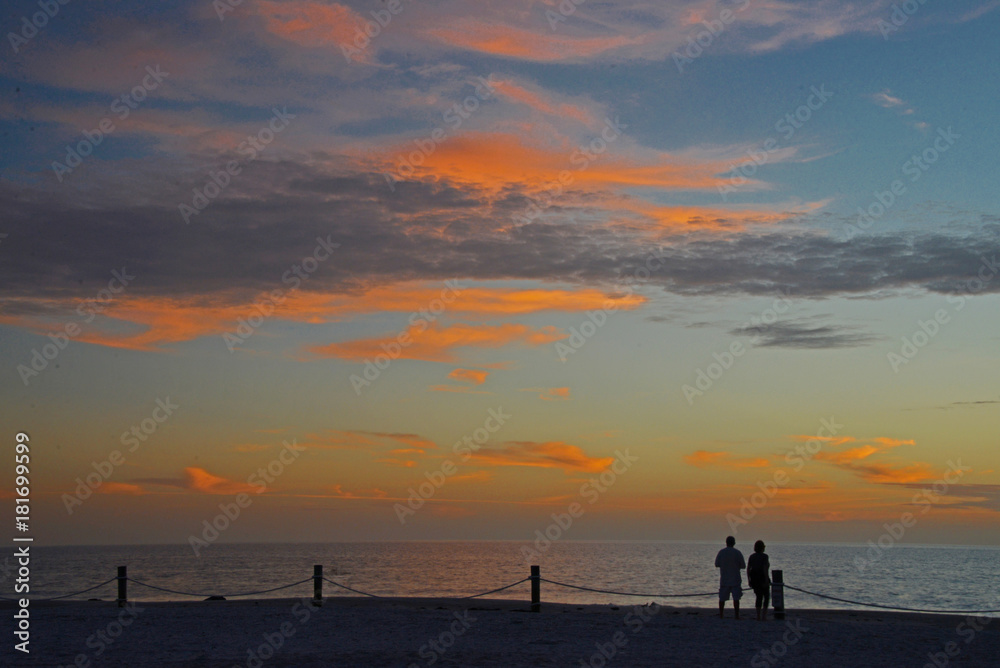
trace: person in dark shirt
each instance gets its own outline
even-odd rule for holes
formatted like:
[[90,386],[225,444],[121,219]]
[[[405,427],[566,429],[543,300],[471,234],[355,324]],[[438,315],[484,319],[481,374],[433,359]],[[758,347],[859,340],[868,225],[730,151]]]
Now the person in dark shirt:
[[764,551],[766,546],[762,540],[757,540],[754,545],[754,552],[747,561],[747,571],[748,583],[753,590],[756,596],[755,604],[758,622],[765,620],[770,601],[770,588],[771,584],[769,574],[770,570],[769,557]]

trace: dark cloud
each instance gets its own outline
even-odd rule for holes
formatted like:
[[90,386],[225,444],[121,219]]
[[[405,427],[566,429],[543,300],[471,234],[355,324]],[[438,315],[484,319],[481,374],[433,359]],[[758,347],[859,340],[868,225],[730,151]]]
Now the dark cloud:
[[908,483],[901,486],[913,489],[926,490],[930,493],[925,497],[932,502],[940,498],[957,499],[947,503],[949,509],[985,509],[1000,512],[1000,484],[950,484],[945,491],[939,494],[933,490],[932,486],[915,483]]
[[766,325],[743,327],[731,330],[731,334],[739,336],[749,336],[760,337],[754,345],[765,347],[777,347],[807,349],[842,348],[864,346],[878,341],[880,337],[849,327],[815,324],[815,319],[801,319],[796,321],[782,322]]
[[[315,248],[318,236],[342,245],[303,287],[310,290],[350,291],[368,284],[417,279],[520,279],[613,285],[619,277],[633,275],[654,252],[663,256],[663,265],[645,283],[679,295],[772,295],[780,289],[797,297],[864,296],[915,288],[936,292],[1000,292],[1000,279],[994,280],[995,260],[1000,254],[1000,223],[970,219],[963,233],[902,233],[839,239],[798,224],[725,235],[703,232],[666,236],[651,242],[649,230],[622,231],[580,215],[568,205],[548,210],[529,224],[512,225],[511,216],[523,212],[527,199],[513,188],[495,194],[444,182],[399,182],[392,191],[381,174],[334,169],[331,156],[312,156],[313,160],[250,162],[210,206],[185,225],[177,205],[192,202],[192,188],[206,184],[205,172],[164,180],[161,166],[119,171],[117,179],[78,181],[74,186],[43,190],[0,185],[0,230],[8,234],[1,248],[0,277],[8,297],[86,298],[107,283],[111,270],[125,268],[137,277],[129,291],[154,294],[214,295],[224,291],[247,295],[280,286],[281,275]],[[870,334],[796,321],[769,327],[764,346],[841,347],[871,343]],[[989,279],[977,285],[977,272]]]
[[[948,404],[930,407],[929,410],[954,410],[960,408],[973,408],[986,407],[1000,405],[1000,400],[981,400],[977,401],[966,401],[952,402]],[[907,410],[928,410],[928,408],[908,408]]]

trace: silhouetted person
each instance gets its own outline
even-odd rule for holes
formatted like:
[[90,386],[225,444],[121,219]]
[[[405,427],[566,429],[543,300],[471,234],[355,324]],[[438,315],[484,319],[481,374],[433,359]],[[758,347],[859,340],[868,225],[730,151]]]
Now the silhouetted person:
[[742,553],[734,547],[736,541],[732,535],[726,538],[726,547],[718,552],[714,565],[720,569],[719,612],[720,618],[724,617],[724,609],[726,600],[732,595],[736,619],[739,619],[739,602],[742,595],[742,579],[740,571],[747,567]]
[[753,590],[756,596],[755,604],[758,622],[765,620],[770,601],[770,579],[769,574],[770,570],[769,557],[764,551],[766,546],[762,540],[757,540],[754,545],[754,552],[747,561],[747,570],[748,584]]

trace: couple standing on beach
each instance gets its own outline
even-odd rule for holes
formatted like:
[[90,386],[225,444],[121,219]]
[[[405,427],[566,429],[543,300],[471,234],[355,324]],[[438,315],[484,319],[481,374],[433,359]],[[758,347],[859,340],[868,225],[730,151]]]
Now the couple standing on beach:
[[770,568],[768,555],[764,552],[765,544],[760,539],[754,543],[754,552],[747,563],[741,551],[735,548],[735,537],[729,536],[726,540],[727,547],[720,550],[714,563],[720,570],[719,609],[720,618],[724,617],[725,602],[732,596],[736,619],[740,618],[740,607],[739,602],[742,595],[742,579],[740,571],[746,568],[749,584],[756,596],[757,621],[765,621],[770,599]]

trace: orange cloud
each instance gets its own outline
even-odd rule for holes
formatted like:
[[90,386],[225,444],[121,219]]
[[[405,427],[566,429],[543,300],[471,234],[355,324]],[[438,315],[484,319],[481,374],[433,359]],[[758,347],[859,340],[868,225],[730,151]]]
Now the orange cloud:
[[440,384],[428,386],[428,390],[436,392],[440,392],[466,394],[491,394],[493,393],[483,390],[474,390],[467,386],[443,385]]
[[515,27],[466,18],[453,22],[451,26],[429,29],[428,34],[447,45],[494,55],[543,62],[578,59],[599,54],[618,47],[636,43],[634,39],[622,36],[578,38],[547,33],[543,34]]
[[[88,324],[81,320],[81,332],[75,340],[111,347],[141,350],[154,350],[168,344],[192,340],[205,336],[236,332],[240,319],[261,317],[254,307],[255,303],[271,310],[271,317],[314,323],[326,322],[338,314],[337,306],[331,304],[331,295],[290,290],[277,304],[263,292],[253,300],[233,293],[219,293],[208,296],[186,297],[154,297],[124,294],[117,297],[100,312],[100,316]],[[42,333],[51,331],[52,324],[41,319],[12,316],[0,316],[0,323],[23,327]],[[65,310],[72,313],[77,304],[49,300],[43,304],[54,312]],[[106,326],[111,323],[133,325],[127,329],[140,330],[133,333],[109,332]]]
[[915,445],[914,439],[904,440],[885,437],[878,437],[863,445],[840,452],[818,452],[815,459],[828,462],[838,467],[851,472],[867,482],[878,483],[909,483],[925,481],[933,477],[934,471],[929,464],[922,462],[914,462],[906,465],[896,466],[885,463],[868,461],[873,457],[895,448],[905,445]]
[[913,464],[897,467],[884,464],[855,465],[850,468],[866,481],[876,483],[911,483],[929,480],[936,474],[928,463],[918,462]]
[[842,465],[867,458],[872,455],[879,452],[881,450],[871,445],[864,445],[837,453],[817,453],[817,459],[825,459],[834,463]]
[[478,326],[460,323],[450,326],[443,326],[436,322],[422,330],[417,326],[408,327],[404,333],[410,339],[410,345],[403,347],[398,340],[403,335],[350,341],[311,347],[310,351],[321,356],[360,361],[385,354],[386,347],[400,347],[398,358],[445,362],[456,362],[455,349],[468,347],[481,348],[498,348],[514,344],[529,346],[542,345],[566,338],[566,334],[551,326],[536,328],[521,324],[484,325]]
[[[904,445],[916,445],[914,440],[903,440],[884,437],[880,437],[872,439],[865,439],[870,443],[837,453],[835,452],[824,451],[817,454],[817,458],[824,459],[838,463],[844,463],[867,458],[873,455]],[[809,439],[814,439],[822,441],[829,447],[835,447],[858,440],[852,437],[814,437],[796,436],[796,440]]]
[[379,447],[383,445],[375,438],[370,437],[364,432],[330,430],[323,433],[311,433],[306,435],[301,447],[320,450],[361,450]]
[[378,463],[382,463],[397,467],[410,468],[416,467],[417,463],[415,461],[396,458],[384,458],[375,460]]
[[538,392],[541,399],[546,400],[566,400],[570,399],[570,388],[566,387],[558,387],[556,388],[526,388],[519,390],[523,392]]
[[[650,150],[643,160],[624,157],[621,151],[612,156],[611,150],[591,160],[580,152],[579,147],[567,142],[557,148],[546,147],[514,134],[470,132],[452,138],[442,144],[414,171],[415,177],[444,178],[454,182],[473,185],[495,192],[507,190],[515,183],[539,189],[558,184],[559,175],[565,171],[572,176],[572,187],[598,189],[640,187],[651,187],[665,189],[713,189],[729,181],[722,175],[730,166],[722,159],[708,160]],[[395,171],[392,160],[410,151],[412,147],[398,146],[385,153],[380,169]]]
[[503,95],[511,99],[526,105],[541,112],[552,116],[572,118],[587,126],[592,127],[597,124],[596,118],[587,110],[572,104],[555,102],[541,92],[529,90],[508,80],[494,82],[493,87]]
[[235,452],[247,453],[258,452],[269,449],[272,446],[264,444],[239,444],[232,447]]
[[763,458],[734,458],[730,452],[711,452],[699,450],[684,457],[685,462],[698,468],[717,467],[736,470],[747,468],[762,468],[770,465],[769,459]]
[[598,289],[560,290],[526,289],[483,289],[469,288],[461,292],[455,305],[449,308],[450,312],[489,316],[513,316],[548,311],[577,312],[603,307],[609,300],[613,300],[616,308],[626,310],[636,309],[646,303],[647,298],[637,294],[612,296]]
[[367,432],[378,437],[391,439],[409,446],[408,451],[413,452],[425,453],[426,451],[436,449],[437,445],[431,441],[416,434],[406,433],[389,433]]
[[451,482],[487,482],[493,480],[493,473],[486,471],[476,471],[468,474],[458,475],[451,478]]
[[884,437],[874,438],[875,442],[880,444],[885,448],[891,448],[903,445],[915,445],[915,441],[913,439],[905,440],[896,439]]
[[[208,336],[236,332],[241,320],[261,317],[253,304],[271,309],[271,319],[320,324],[363,313],[388,312],[419,313],[421,309],[437,309],[435,302],[446,292],[454,301],[446,307],[450,313],[484,317],[502,317],[548,311],[574,312],[602,308],[612,298],[616,308],[626,310],[638,308],[646,302],[646,298],[636,294],[614,297],[596,289],[560,290],[472,287],[451,291],[439,283],[408,282],[375,287],[359,293],[335,294],[299,290],[282,292],[278,304],[264,292],[252,300],[232,292],[196,297],[157,297],[123,294],[110,303],[93,322],[81,325],[82,331],[74,340],[110,347],[138,350],[156,350],[168,345]],[[29,304],[33,313],[41,306],[54,314],[70,313],[75,320],[81,317],[73,312],[79,302],[51,300],[0,299],[0,311],[17,312]],[[34,316],[0,315],[0,324],[23,328],[41,334],[47,334],[65,323]],[[122,333],[122,324],[135,331]],[[113,332],[106,326],[112,323],[118,325]]]
[[857,439],[853,437],[827,437],[815,435],[790,435],[789,438],[795,441],[804,442],[815,440],[830,446],[838,446],[847,443],[855,442]]
[[573,471],[600,472],[608,468],[614,461],[613,457],[594,458],[589,456],[579,447],[560,441],[540,442],[514,442],[507,444],[502,448],[483,448],[474,454],[473,458],[477,463],[495,466],[519,466],[549,468],[557,468],[569,472]]
[[255,487],[248,484],[223,478],[210,473],[204,469],[196,467],[186,467],[184,471],[187,481],[186,487],[191,490],[207,494],[227,495],[252,492],[256,493],[260,491],[259,487]]
[[358,446],[383,446],[385,441],[406,446],[405,448],[397,448],[390,451],[394,453],[409,453],[424,454],[430,450],[436,450],[438,446],[432,441],[417,434],[361,431],[337,431],[331,433],[327,440],[342,444],[349,443]]
[[484,370],[468,369],[458,368],[449,373],[448,377],[461,382],[466,382],[475,385],[480,385],[484,383],[490,372]]
[[[734,208],[691,206],[662,206],[631,197],[613,196],[601,201],[601,206],[609,210],[635,213],[643,222],[647,221],[655,228],[668,231],[694,229],[739,230],[751,225],[771,224],[790,220],[807,213],[815,211],[827,205],[829,200],[776,207],[775,206],[738,209]],[[634,226],[636,224],[618,220],[617,224]]]
[[387,497],[387,492],[378,488],[374,488],[367,490],[358,490],[355,492],[344,490],[341,484],[336,484],[327,488],[328,493],[332,496],[340,498],[357,499],[379,499]]
[[107,481],[97,488],[97,492],[103,494],[111,494],[142,495],[147,493],[140,485]]
[[352,58],[366,62],[371,62],[367,50],[362,50],[353,43],[359,30],[367,38],[365,32],[366,20],[347,6],[336,3],[314,2],[307,0],[293,0],[286,2],[274,2],[267,0],[258,0],[255,4],[256,12],[264,18],[266,27],[273,34],[308,47],[334,46],[338,48],[348,48]]

